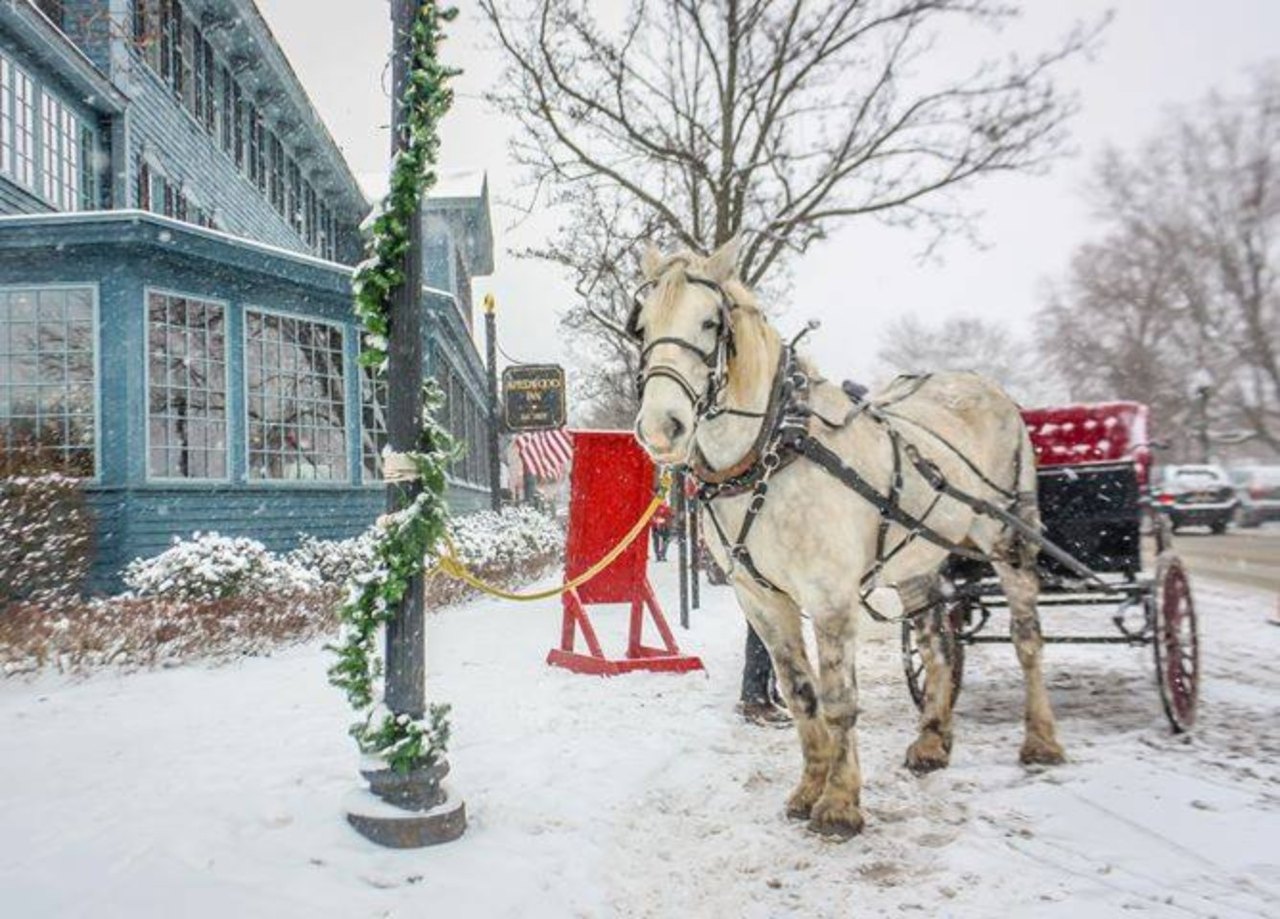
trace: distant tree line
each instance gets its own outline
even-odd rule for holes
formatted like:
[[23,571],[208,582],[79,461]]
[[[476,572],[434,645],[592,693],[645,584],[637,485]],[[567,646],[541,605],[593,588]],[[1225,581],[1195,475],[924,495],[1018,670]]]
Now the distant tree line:
[[1040,353],[1075,397],[1082,399],[1133,398],[1151,404],[1162,438],[1170,439],[1174,457],[1199,460],[1206,450],[1215,456],[1280,454],[1280,68],[1273,66],[1255,73],[1248,91],[1238,96],[1212,94],[1200,104],[1172,114],[1154,137],[1134,154],[1109,150],[1095,169],[1092,196],[1100,227],[1096,238],[1078,247],[1065,278],[1053,286],[1037,317]]

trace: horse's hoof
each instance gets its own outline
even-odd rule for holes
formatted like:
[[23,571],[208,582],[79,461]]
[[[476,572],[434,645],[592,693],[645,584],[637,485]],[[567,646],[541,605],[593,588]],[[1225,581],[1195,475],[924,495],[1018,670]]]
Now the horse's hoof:
[[786,809],[787,817],[794,820],[806,820],[810,818],[814,804],[819,795],[811,792],[802,786],[794,791],[787,800]]
[[848,804],[843,806],[825,802],[821,799],[813,806],[812,815],[807,826],[808,830],[828,838],[845,841],[861,833],[864,827],[864,821],[860,810],[855,804]]
[[788,801],[786,808],[786,816],[792,820],[808,820],[812,812],[812,804],[810,803]]
[[1025,765],[1059,765],[1065,762],[1065,753],[1063,747],[1054,740],[1048,740],[1038,737],[1027,737],[1020,750],[1020,762]]
[[912,743],[907,752],[904,764],[909,770],[918,775],[922,775],[945,768],[949,765],[949,750],[937,734],[926,734]]

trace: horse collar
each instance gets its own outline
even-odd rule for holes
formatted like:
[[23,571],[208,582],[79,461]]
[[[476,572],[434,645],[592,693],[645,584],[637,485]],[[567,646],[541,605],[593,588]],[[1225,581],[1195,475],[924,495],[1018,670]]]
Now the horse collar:
[[797,427],[806,428],[807,408],[803,402],[808,389],[808,378],[797,368],[794,349],[783,345],[766,409],[763,414],[758,434],[750,449],[736,463],[719,470],[712,468],[696,443],[688,469],[700,485],[699,493],[703,500],[739,495],[752,491],[756,485],[793,460],[797,454],[789,448],[787,434]]

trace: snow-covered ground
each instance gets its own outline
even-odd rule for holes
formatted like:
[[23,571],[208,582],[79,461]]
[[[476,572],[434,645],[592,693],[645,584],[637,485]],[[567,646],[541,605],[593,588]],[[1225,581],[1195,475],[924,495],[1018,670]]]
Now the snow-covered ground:
[[[440,613],[430,621],[431,694],[454,703],[453,786],[467,801],[471,823],[463,840],[435,849],[393,853],[367,844],[344,823],[340,802],[357,781],[344,701],[324,680],[328,655],[317,645],[235,664],[66,681],[51,677],[0,684],[0,916],[69,917],[790,916],[1278,916],[1280,907],[1280,629],[1267,624],[1275,598],[1199,582],[1204,664],[1201,725],[1189,740],[1167,733],[1147,648],[1051,646],[1047,655],[1050,684],[1070,762],[1054,770],[1030,771],[1017,766],[1021,688],[1011,648],[972,648],[951,769],[920,779],[900,767],[915,721],[900,672],[896,632],[868,625],[860,658],[864,713],[860,726],[867,831],[844,845],[816,838],[781,813],[800,758],[792,733],[746,726],[733,713],[744,629],[729,592],[713,588],[681,643],[704,658],[708,674],[587,678],[547,668],[542,658],[558,634],[558,604],[478,603]],[[617,649],[625,625],[621,611],[607,611],[596,623]],[[654,568],[660,596],[673,599],[670,565]],[[1074,614],[1048,610],[1047,627]]]

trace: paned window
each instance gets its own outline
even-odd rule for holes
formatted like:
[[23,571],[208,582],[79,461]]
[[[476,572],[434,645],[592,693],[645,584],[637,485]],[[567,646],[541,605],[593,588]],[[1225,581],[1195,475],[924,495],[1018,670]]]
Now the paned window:
[[262,116],[255,106],[250,104],[248,108],[250,138],[249,159],[249,176],[254,185],[261,191],[265,191],[267,186],[266,156],[267,134]]
[[304,200],[303,217],[305,227],[304,232],[304,239],[307,245],[314,250],[317,248],[318,236],[316,223],[317,215],[317,198],[313,187],[309,181],[303,181],[303,196]]
[[7,454],[30,452],[65,469],[70,474],[91,477],[95,474],[95,372],[94,299],[92,287],[52,287],[31,289],[0,288],[0,450]]
[[295,232],[301,236],[304,231],[302,191],[300,170],[295,161],[289,160],[287,164],[287,191],[285,209],[285,215],[288,222]]
[[[6,57],[0,54],[0,173],[38,194],[57,210],[70,211],[93,208],[96,204],[93,165],[94,133],[59,97],[45,90],[40,92],[38,109],[36,104],[37,88],[27,74]],[[41,155],[38,162],[35,155],[37,130],[41,143]]]
[[0,55],[0,173],[32,191],[36,190],[35,135],[36,127],[35,85],[27,74],[4,55]]
[[0,54],[0,175],[12,176],[14,159],[13,150],[13,91],[14,69],[12,63],[4,56]]
[[152,292],[148,293],[148,476],[157,479],[225,479],[227,475],[227,451],[225,309],[221,304],[175,294]]
[[136,204],[140,210],[152,210],[151,170],[147,162],[139,160],[137,174]]
[[271,204],[279,214],[284,214],[285,197],[284,192],[284,159],[283,146],[275,134],[269,132],[267,136],[269,141],[269,168],[270,172],[269,193],[269,200]]
[[290,480],[346,481],[348,477],[342,330],[327,323],[249,310],[245,314],[245,362],[248,427],[249,476],[250,480]]
[[219,108],[219,140],[222,150],[235,158],[238,163],[240,158],[233,152],[233,144],[238,136],[238,132],[233,129],[238,110],[236,103],[235,91],[236,87],[230,72],[226,67],[221,67],[220,72],[220,88],[221,92]]
[[[245,163],[245,131],[249,121],[248,109],[239,84],[233,82],[231,91],[232,95],[232,103],[229,111],[234,113],[231,147],[234,162],[238,168],[243,168]],[[232,78],[228,71],[228,79]]]
[[193,25],[190,31],[190,39],[193,76],[190,95],[191,99],[189,107],[196,120],[203,124],[207,104],[211,104],[205,81],[205,58],[203,52],[204,43],[203,34],[199,28]]

